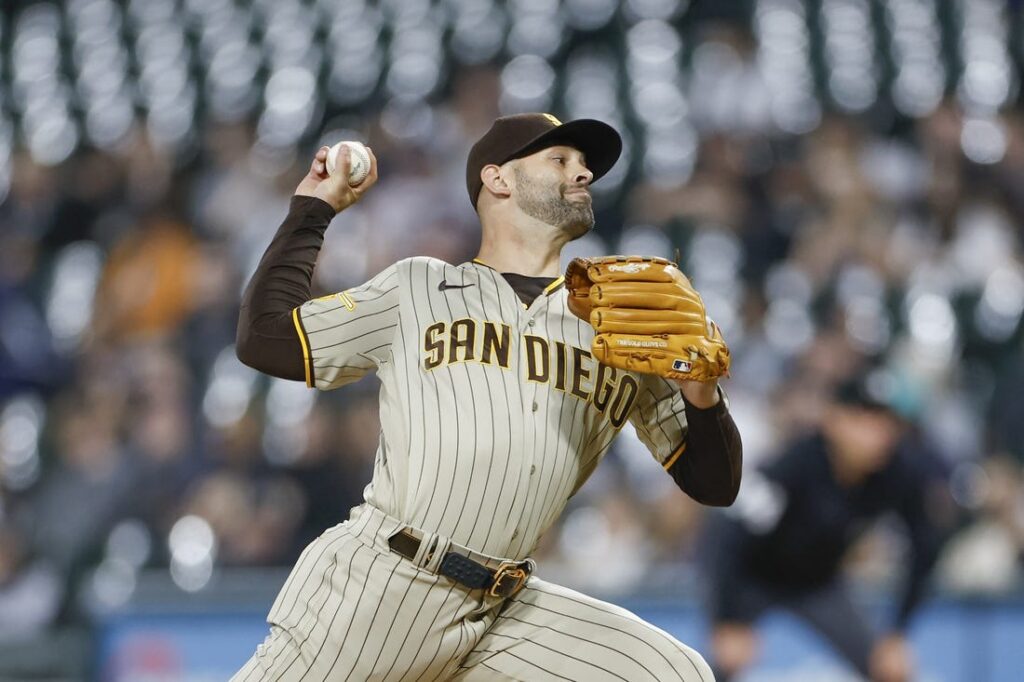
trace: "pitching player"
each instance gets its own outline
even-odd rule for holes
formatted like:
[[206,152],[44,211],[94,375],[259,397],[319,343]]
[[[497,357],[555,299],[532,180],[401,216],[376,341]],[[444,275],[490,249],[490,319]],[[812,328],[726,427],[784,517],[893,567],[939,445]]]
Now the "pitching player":
[[[670,263],[651,258],[576,260],[565,278],[558,276],[561,247],[590,230],[594,221],[588,185],[611,168],[621,151],[620,136],[608,125],[591,119],[562,123],[546,113],[500,117],[472,149],[467,164],[467,188],[483,228],[479,258],[455,266],[429,257],[402,260],[357,288],[310,301],[310,280],[325,230],[334,215],[359,200],[378,178],[375,158],[365,181],[350,188],[347,161],[335,175],[325,173],[325,148],[318,152],[243,298],[237,348],[241,360],[273,376],[299,380],[323,390],[337,388],[375,370],[380,379],[381,440],[364,503],[307,547],[269,612],[270,633],[234,680],[600,680],[712,682],[711,670],[697,652],[622,609],[539,579],[530,556],[540,538],[597,465],[626,419],[684,491],[706,505],[729,505],[738,493],[741,465],[740,437],[716,381],[728,368],[728,350],[687,279]],[[630,556],[608,556],[607,561],[633,561]]]

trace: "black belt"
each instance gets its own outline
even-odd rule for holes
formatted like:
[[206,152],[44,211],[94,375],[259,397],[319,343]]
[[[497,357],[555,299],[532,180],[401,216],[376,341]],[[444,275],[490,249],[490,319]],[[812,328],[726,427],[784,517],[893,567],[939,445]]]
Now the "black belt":
[[[513,597],[524,586],[532,571],[532,563],[528,561],[520,562],[504,562],[495,570],[456,552],[447,552],[441,562],[438,573],[472,589],[486,589],[489,596],[505,598]],[[388,543],[392,550],[405,558],[413,560],[418,552],[422,541],[406,530],[401,530],[389,539]]]

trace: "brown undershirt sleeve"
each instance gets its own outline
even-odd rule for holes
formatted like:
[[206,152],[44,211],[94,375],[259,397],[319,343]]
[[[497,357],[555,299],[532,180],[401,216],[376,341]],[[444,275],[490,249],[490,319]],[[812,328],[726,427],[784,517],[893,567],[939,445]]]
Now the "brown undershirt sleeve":
[[699,503],[712,506],[730,506],[739,492],[742,469],[742,444],[738,429],[723,400],[710,408],[700,409],[684,399],[687,421],[685,450],[667,469],[680,488]]
[[272,376],[294,380],[305,380],[303,348],[292,317],[292,310],[310,299],[313,272],[327,226],[336,213],[329,204],[315,197],[294,196],[291,200],[289,213],[282,223],[262,258],[243,295],[236,338],[236,353],[243,363]]

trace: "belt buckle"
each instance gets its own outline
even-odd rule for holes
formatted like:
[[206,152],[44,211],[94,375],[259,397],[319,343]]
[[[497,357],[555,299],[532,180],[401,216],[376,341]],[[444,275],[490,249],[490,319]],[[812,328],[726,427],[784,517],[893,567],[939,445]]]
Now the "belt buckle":
[[493,597],[510,598],[519,592],[524,586],[530,574],[523,567],[524,563],[514,562],[503,562],[495,572],[492,584],[488,590],[488,595]]

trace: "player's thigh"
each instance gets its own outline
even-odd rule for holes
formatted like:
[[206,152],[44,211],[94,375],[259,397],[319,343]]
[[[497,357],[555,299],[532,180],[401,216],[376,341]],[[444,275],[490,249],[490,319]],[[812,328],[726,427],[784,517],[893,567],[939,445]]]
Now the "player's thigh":
[[440,577],[416,568],[412,563],[388,551],[384,552],[341,528],[317,539],[299,562],[267,617],[273,628],[272,634],[238,675],[238,680],[361,680],[434,679],[444,676],[474,645],[487,626],[485,622],[469,622],[467,618],[477,605],[468,593]]
[[853,603],[845,586],[839,581],[834,581],[827,586],[801,594],[789,602],[788,608],[807,622],[830,642],[847,661],[863,674],[867,675],[874,636],[863,615]]
[[630,682],[713,682],[713,675],[703,658],[694,650],[624,609],[533,577],[526,588],[503,606],[494,623],[463,663],[459,680],[526,680],[540,682],[546,680],[574,680],[592,682],[607,680],[626,680]]
[[[232,677],[230,682],[259,682],[270,679],[278,679],[283,681],[289,678],[282,676],[282,669],[281,662],[294,660],[299,657],[299,649],[292,635],[286,630],[277,626],[271,626],[270,633],[258,647],[253,655],[237,673]],[[306,667],[294,668],[296,674],[295,679],[306,672]]]

